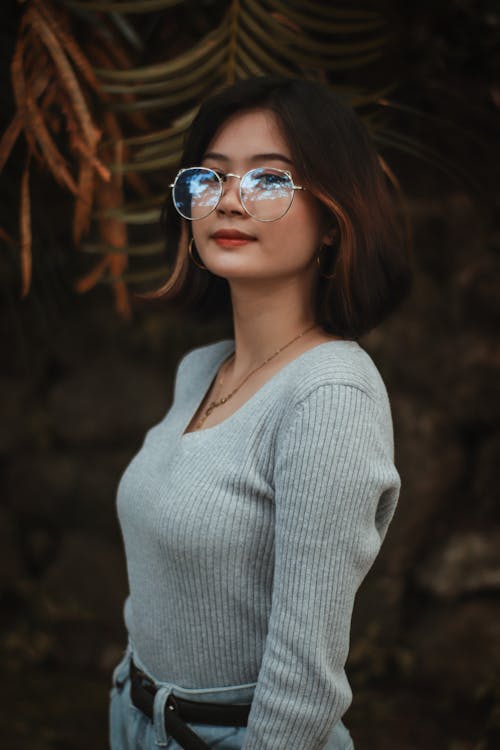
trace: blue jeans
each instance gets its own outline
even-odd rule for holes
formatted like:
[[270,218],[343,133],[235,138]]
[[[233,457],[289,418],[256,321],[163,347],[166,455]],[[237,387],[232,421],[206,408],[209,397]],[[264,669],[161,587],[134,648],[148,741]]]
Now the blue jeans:
[[[251,703],[256,683],[251,683],[217,688],[191,689],[156,680],[144,666],[133,650],[129,642],[122,658],[113,672],[110,694],[109,719],[110,749],[115,750],[180,750],[181,746],[166,732],[163,719],[165,702],[170,694],[192,701],[226,703]],[[213,725],[188,722],[188,726],[212,748],[219,750],[241,750],[245,736],[247,726],[235,726]],[[129,663],[132,656],[135,664],[153,679],[159,689],[155,696],[153,721],[132,704],[130,697]],[[334,726],[324,750],[354,750],[354,745],[348,730],[340,720]]]

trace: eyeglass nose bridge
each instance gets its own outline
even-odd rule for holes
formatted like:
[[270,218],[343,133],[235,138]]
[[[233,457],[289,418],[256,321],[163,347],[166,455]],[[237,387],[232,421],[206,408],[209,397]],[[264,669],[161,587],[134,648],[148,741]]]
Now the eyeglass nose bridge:
[[222,176],[216,173],[218,177],[220,182],[221,190],[219,198],[216,205],[213,210],[217,210],[225,194],[225,190],[224,185],[228,177],[232,177],[236,178],[240,180],[238,192],[238,196],[239,202],[244,212],[248,213],[243,200],[241,189],[241,181],[245,175],[242,176],[234,173],[227,172]]

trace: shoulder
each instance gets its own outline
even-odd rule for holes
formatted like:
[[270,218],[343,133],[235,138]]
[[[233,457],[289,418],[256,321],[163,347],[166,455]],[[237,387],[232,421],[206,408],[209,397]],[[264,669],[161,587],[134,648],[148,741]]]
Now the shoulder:
[[298,366],[290,379],[289,388],[289,396],[294,405],[298,405],[319,389],[336,389],[339,393],[346,389],[355,389],[362,392],[368,397],[377,402],[387,398],[387,391],[381,374],[371,355],[354,340],[344,340],[326,342],[306,351],[297,360]]
[[389,397],[384,380],[372,356],[355,341],[343,340],[320,345],[305,352],[296,362],[296,366],[289,372],[286,383],[279,431],[282,435],[299,423],[315,433],[320,422],[328,422],[332,425],[356,423],[362,431],[368,430],[382,438],[391,453],[394,449],[394,438],[392,414]]

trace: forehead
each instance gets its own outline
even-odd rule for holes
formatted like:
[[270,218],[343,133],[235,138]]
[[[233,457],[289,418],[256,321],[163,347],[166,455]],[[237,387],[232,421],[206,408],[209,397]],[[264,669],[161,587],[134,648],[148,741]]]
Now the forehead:
[[223,123],[207,146],[206,152],[217,152],[223,154],[232,159],[249,159],[256,154],[277,153],[290,157],[290,150],[282,133],[276,116],[272,112],[265,110],[253,110],[233,114]]

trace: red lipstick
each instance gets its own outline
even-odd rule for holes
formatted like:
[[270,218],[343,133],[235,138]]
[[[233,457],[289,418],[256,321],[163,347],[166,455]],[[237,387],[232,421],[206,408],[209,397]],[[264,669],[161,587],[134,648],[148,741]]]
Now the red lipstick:
[[256,240],[254,236],[248,234],[234,229],[221,229],[211,235],[212,239],[214,239],[216,243],[223,247],[235,247],[243,245]]

